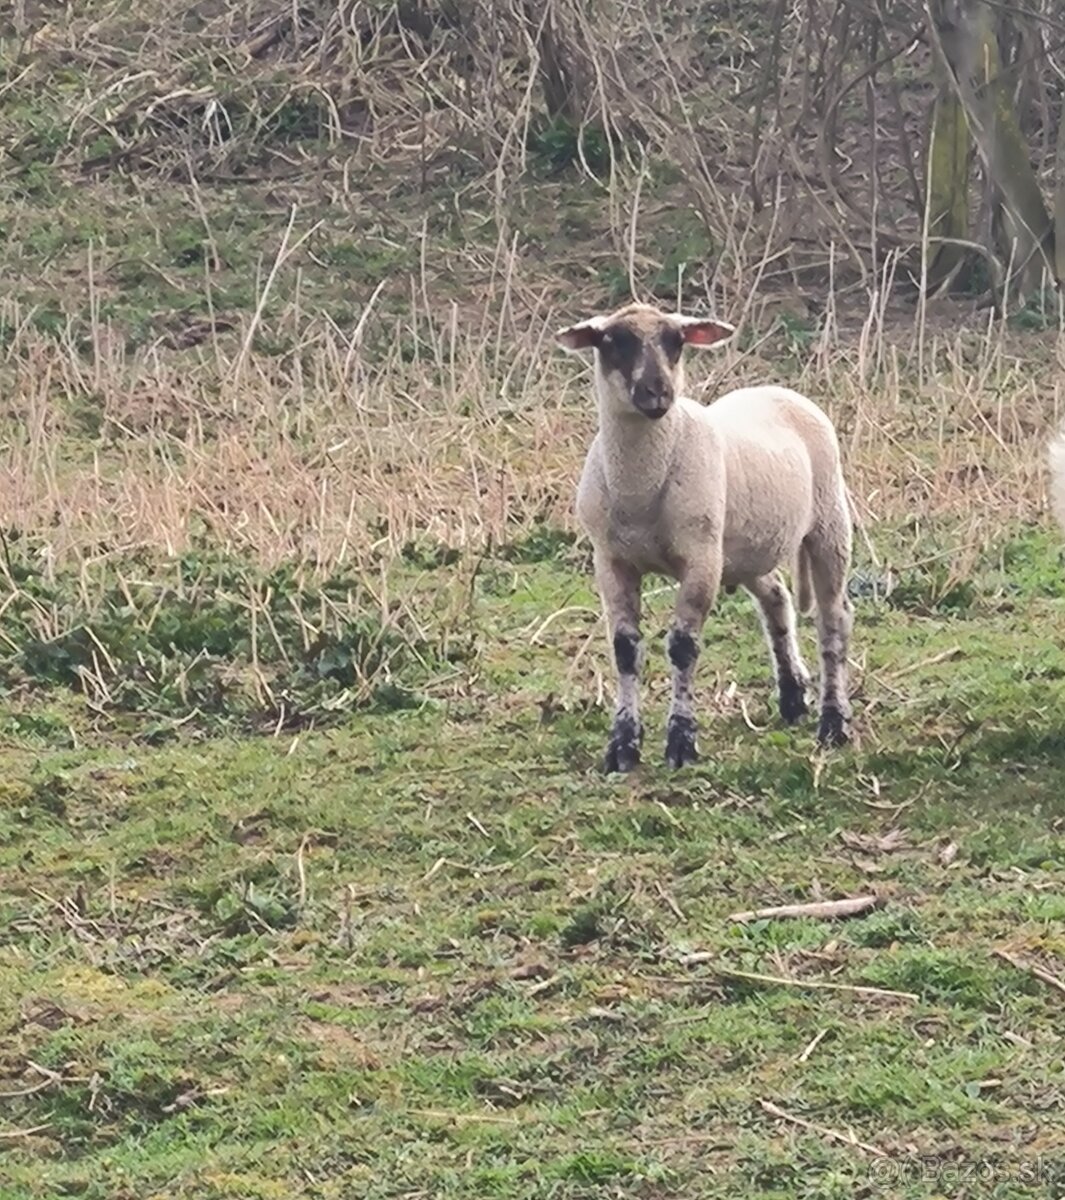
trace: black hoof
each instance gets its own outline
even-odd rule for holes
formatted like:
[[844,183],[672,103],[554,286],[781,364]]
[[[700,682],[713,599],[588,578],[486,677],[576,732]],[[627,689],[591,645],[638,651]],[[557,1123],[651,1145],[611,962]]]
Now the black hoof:
[[628,773],[640,764],[643,731],[641,726],[629,718],[619,718],[615,722],[604,758],[604,772],[609,773]]
[[779,709],[781,717],[785,724],[794,724],[807,715],[809,711],[806,699],[806,689],[803,681],[793,678],[781,679],[779,686]]
[[839,709],[834,707],[824,709],[821,714],[817,737],[818,744],[825,748],[836,748],[847,744],[850,740],[850,735],[848,719]]
[[607,748],[604,760],[604,773],[628,773],[635,769],[640,763],[640,748],[638,744],[630,742],[622,742],[612,737]]
[[690,717],[671,717],[668,724],[665,757],[667,765],[674,770],[699,760],[696,744],[696,722]]

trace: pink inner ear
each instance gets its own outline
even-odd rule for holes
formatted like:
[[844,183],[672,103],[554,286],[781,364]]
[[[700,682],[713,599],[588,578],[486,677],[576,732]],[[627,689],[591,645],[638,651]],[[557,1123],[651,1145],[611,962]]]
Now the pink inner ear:
[[708,320],[686,323],[682,328],[682,332],[685,342],[690,345],[699,346],[710,346],[728,337],[734,332],[733,327],[723,323]]
[[557,341],[566,348],[572,350],[582,350],[590,348],[597,344],[600,333],[598,326],[590,322],[582,322],[562,330],[556,335]]

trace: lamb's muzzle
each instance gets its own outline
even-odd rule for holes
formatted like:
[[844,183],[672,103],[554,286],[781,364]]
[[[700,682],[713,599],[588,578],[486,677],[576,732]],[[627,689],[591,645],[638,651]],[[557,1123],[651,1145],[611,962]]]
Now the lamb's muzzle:
[[835,746],[848,740],[849,705],[846,669],[852,618],[846,587],[851,555],[852,532],[836,434],[826,415],[808,399],[786,388],[764,387],[734,390],[706,408],[684,397],[683,347],[715,345],[733,333],[723,321],[665,313],[638,303],[561,330],[557,340],[569,351],[593,351],[600,427],[588,453],[577,496],[577,514],[593,544],[597,584],[609,626],[617,675],[616,713],[606,756],[606,769],[627,771],[639,762],[642,737],[639,703],[641,581],[651,571],[675,578],[680,584],[667,647],[672,670],[672,695],[666,741],[666,761],[676,768],[697,758],[693,684],[702,628],[720,587],[744,586],[757,602],[774,665],[781,715],[789,724],[805,714],[809,674],[798,649],[794,604],[778,570],[784,565],[794,571],[803,612],[816,603],[822,668],[819,742]]

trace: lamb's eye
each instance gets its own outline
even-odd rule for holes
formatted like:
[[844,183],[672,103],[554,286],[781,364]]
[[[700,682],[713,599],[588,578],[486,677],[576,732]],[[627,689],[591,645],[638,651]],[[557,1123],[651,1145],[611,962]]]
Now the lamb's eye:
[[680,355],[683,345],[683,338],[679,331],[672,329],[668,329],[663,332],[661,339],[663,347],[666,352],[669,356],[674,358]]

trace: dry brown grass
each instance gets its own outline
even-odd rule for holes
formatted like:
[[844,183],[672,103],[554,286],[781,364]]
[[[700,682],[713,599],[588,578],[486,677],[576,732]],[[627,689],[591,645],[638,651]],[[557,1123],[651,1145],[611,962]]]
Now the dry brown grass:
[[[785,9],[784,56],[771,49],[777,5],[748,5],[740,22],[726,3],[588,5],[574,0],[490,0],[469,15],[449,3],[358,4],[347,0],[190,6],[170,0],[141,0],[132,15],[124,5],[103,0],[60,14],[31,4],[15,14],[17,84],[58,106],[65,135],[52,160],[67,173],[99,179],[118,174],[161,177],[193,186],[269,183],[288,200],[326,196],[343,212],[371,206],[388,219],[446,188],[455,211],[494,223],[497,257],[516,246],[518,196],[539,197],[539,185],[561,143],[590,190],[603,193],[593,248],[627,264],[633,280],[660,266],[631,236],[641,207],[695,210],[716,247],[713,267],[693,267],[692,287],[745,303],[763,277],[787,284],[825,278],[830,264],[851,283],[875,284],[886,253],[905,252],[912,273],[921,226],[911,162],[929,99],[911,72],[927,70],[927,51],[907,55],[909,77],[897,78],[895,63],[924,23],[920,5],[896,4],[888,23],[890,50],[872,89],[880,136],[871,147],[861,85],[870,73],[856,25],[877,22],[879,5],[864,4],[829,21],[817,0]],[[46,86],[57,71],[77,75],[79,87],[55,96]],[[24,155],[36,131],[13,125],[14,152]],[[662,164],[679,180],[663,189]],[[884,244],[870,251],[870,233]]]
[[[742,30],[714,6],[626,4],[623,20],[594,20],[574,0],[556,0],[544,9],[584,102],[568,116],[601,139],[599,160],[578,137],[567,178],[546,179],[543,106],[544,31],[519,2],[488,5],[482,22],[459,23],[445,6],[422,6],[430,26],[396,20],[396,7],[346,4],[185,6],[154,0],[129,21],[123,5],[101,2],[56,16],[29,4],[16,14],[21,46],[10,77],[65,134],[47,166],[65,179],[87,173],[108,203],[151,226],[145,253],[154,255],[167,220],[193,215],[205,248],[201,272],[170,279],[154,258],[147,263],[186,304],[153,343],[129,350],[125,330],[99,315],[123,288],[111,271],[126,252],[120,226],[100,250],[18,254],[17,272],[40,275],[70,313],[89,308],[56,339],[41,335],[17,300],[7,304],[0,523],[26,541],[45,574],[139,554],[150,559],[205,545],[266,567],[294,559],[322,577],[343,568],[379,579],[413,540],[478,551],[526,536],[538,521],[572,529],[572,490],[595,419],[588,381],[554,353],[550,332],[618,288],[619,269],[635,295],[717,310],[742,325],[741,345],[691,367],[705,399],[736,383],[786,380],[817,398],[839,423],[867,554],[886,569],[942,557],[961,578],[1012,522],[1042,519],[1044,439],[1063,408],[1056,334],[1018,334],[968,305],[902,301],[919,226],[900,165],[922,96],[886,69],[868,100],[883,116],[902,92],[897,128],[867,157],[860,54],[838,31],[825,30],[817,95],[803,37],[817,24],[817,3],[791,10],[778,79],[758,42],[774,6],[752,9]],[[313,231],[324,224],[413,255],[417,265],[376,271],[352,323],[334,323],[328,290],[314,304],[301,299],[301,280],[326,277]],[[253,264],[255,296],[212,330],[226,250],[217,204],[234,180],[270,205]],[[871,233],[839,197],[867,193],[904,234],[870,249]],[[819,156],[816,115],[829,107],[844,156],[822,179],[802,167]],[[706,244],[674,264],[676,230],[694,214]],[[771,322],[779,311],[799,322],[797,351]],[[65,69],[79,86],[53,93],[48,80]],[[750,107],[762,97],[765,121],[751,136]],[[707,42],[694,18],[711,14],[717,22]],[[906,5],[891,46],[906,48]],[[23,207],[15,231],[33,224]]]
[[[549,335],[557,320],[542,315],[521,341],[455,325],[437,329],[417,312],[410,323],[424,338],[409,362],[398,352],[402,330],[393,330],[394,348],[373,362],[360,357],[337,332],[311,321],[298,350],[280,358],[239,354],[240,340],[219,340],[194,359],[156,353],[102,353],[96,362],[29,331],[21,333],[8,350],[0,522],[32,540],[46,569],[135,550],[170,557],[203,540],[269,566],[293,557],[324,573],[342,566],[376,572],[416,538],[475,551],[520,538],[539,520],[572,528],[571,494],[595,419],[589,381],[556,355]],[[1044,503],[1043,442],[1063,407],[1061,375],[1049,350],[1053,335],[1016,344],[999,329],[927,336],[922,378],[905,328],[826,334],[796,370],[770,358],[766,344],[752,353],[735,349],[691,363],[693,382],[706,398],[734,384],[788,378],[826,406],[841,428],[853,497],[869,536],[890,555],[919,554],[927,527],[945,530],[960,559],[987,546],[1012,522],[1040,520]],[[101,437],[89,443],[83,435],[87,409],[100,424]]]

